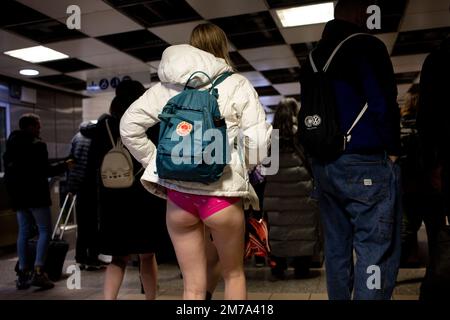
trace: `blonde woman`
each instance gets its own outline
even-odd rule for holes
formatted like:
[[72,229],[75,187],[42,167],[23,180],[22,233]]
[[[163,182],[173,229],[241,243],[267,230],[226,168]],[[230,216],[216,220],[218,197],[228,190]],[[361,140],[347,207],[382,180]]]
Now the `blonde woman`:
[[[218,102],[221,115],[225,118],[230,145],[237,139],[243,138],[246,150],[232,149],[230,164],[225,167],[222,177],[218,181],[208,184],[160,179],[156,172],[156,147],[145,135],[146,130],[158,122],[158,116],[169,99],[181,92],[189,77],[196,71],[203,71],[213,79],[225,72],[234,71],[228,53],[228,42],[225,33],[217,26],[208,23],[197,26],[191,34],[190,44],[172,46],[164,50],[158,72],[161,82],[151,88],[128,109],[121,121],[121,133],[123,141],[134,157],[140,161],[146,169],[142,179],[144,186],[151,192],[168,199],[166,220],[169,233],[173,243],[184,281],[183,299],[205,299],[207,282],[207,260],[205,250],[205,226],[210,229],[219,257],[225,285],[225,299],[246,299],[246,284],[243,263],[244,237],[244,218],[243,207],[253,206],[258,208],[258,199],[248,181],[246,161],[240,161],[245,153],[263,150],[260,155],[265,156],[271,131],[271,127],[266,124],[264,110],[259,101],[257,93],[246,78],[236,73],[232,74],[217,86],[219,95]],[[211,85],[205,76],[195,78],[190,84],[198,88],[207,88]],[[213,203],[212,209],[207,207]]]

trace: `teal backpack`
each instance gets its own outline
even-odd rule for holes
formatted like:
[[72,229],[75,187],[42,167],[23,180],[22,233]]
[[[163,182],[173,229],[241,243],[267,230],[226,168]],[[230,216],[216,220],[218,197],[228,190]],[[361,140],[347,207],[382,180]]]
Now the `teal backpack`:
[[[207,74],[201,71],[197,71],[190,76],[182,92],[171,98],[167,103],[158,117],[161,121],[156,161],[157,173],[159,178],[195,182],[209,183],[219,180],[230,158],[226,123],[220,112],[217,101],[218,93],[216,86],[233,73],[226,72],[218,76],[213,82]],[[189,83],[197,72],[204,74],[212,84],[211,88],[204,90],[200,90],[188,87]]]

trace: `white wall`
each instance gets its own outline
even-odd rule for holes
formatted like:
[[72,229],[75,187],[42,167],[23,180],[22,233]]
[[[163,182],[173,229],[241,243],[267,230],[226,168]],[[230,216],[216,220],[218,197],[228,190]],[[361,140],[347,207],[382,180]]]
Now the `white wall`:
[[82,107],[83,111],[82,115],[83,121],[95,120],[99,118],[103,113],[108,113],[111,102],[115,96],[114,92],[109,92],[111,93],[107,93],[96,95],[95,97],[83,99],[83,103]]

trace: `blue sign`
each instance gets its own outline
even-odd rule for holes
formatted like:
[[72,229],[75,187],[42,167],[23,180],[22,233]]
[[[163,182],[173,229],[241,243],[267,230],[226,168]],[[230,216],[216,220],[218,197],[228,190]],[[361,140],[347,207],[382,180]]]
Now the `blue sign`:
[[105,90],[109,87],[109,83],[107,79],[101,79],[99,83],[99,87],[103,90]]
[[132,80],[130,76],[124,76],[122,79],[122,81],[128,80]]
[[110,82],[111,87],[115,89],[119,84],[120,83],[120,79],[117,77],[115,77],[111,79]]

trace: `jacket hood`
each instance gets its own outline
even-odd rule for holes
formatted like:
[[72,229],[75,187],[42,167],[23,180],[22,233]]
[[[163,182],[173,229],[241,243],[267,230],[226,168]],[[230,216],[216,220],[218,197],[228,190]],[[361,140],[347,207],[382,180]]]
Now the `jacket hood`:
[[[203,71],[213,80],[220,74],[227,71],[232,71],[232,68],[228,65],[224,59],[218,58],[211,54],[187,44],[169,46],[163,53],[158,72],[159,79],[164,83],[168,83],[182,85],[184,86],[191,75],[197,71]],[[199,87],[209,84],[209,80],[203,74],[199,74],[190,81],[190,86]]]

